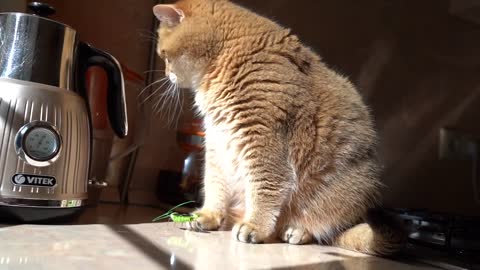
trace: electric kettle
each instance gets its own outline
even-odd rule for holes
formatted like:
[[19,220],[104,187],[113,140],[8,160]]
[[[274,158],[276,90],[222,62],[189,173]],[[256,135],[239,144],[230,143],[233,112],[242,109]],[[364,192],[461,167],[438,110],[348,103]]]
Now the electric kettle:
[[69,26],[44,17],[54,12],[48,5],[33,2],[29,6],[36,14],[12,13],[0,13],[0,209],[3,214],[25,221],[36,221],[71,216],[84,209],[88,198],[87,190],[92,151],[92,126],[85,75],[90,67],[102,67],[108,76],[108,90],[107,103],[110,126],[119,138],[126,137],[128,128],[123,76],[120,65],[114,57],[79,40],[76,31]]

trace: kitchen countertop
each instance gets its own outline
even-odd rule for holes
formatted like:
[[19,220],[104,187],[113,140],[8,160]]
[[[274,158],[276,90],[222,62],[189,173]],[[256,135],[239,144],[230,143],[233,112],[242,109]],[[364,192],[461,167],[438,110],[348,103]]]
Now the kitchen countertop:
[[438,269],[428,265],[419,263],[402,263],[369,256],[336,248],[317,245],[298,246],[283,244],[271,244],[255,245],[240,243],[230,239],[230,232],[199,233],[182,230],[177,223],[145,223],[128,225],[114,224],[61,225],[5,225],[0,228],[0,269],[76,270],[83,269],[244,269],[365,269],[373,270],[378,269]]

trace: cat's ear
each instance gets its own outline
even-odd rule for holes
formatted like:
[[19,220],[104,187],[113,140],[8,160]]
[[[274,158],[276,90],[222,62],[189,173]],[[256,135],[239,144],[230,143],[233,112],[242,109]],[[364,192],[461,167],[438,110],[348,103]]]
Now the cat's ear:
[[168,24],[169,26],[173,26],[177,25],[182,22],[182,21],[185,17],[185,16],[184,12],[180,9],[177,8],[173,5],[166,5],[160,4],[153,7],[153,12],[157,19]]

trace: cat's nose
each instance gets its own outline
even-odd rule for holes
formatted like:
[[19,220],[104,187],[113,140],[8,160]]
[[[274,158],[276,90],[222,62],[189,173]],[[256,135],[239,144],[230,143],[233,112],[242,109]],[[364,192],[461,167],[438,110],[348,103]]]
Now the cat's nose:
[[173,83],[177,83],[177,78],[176,74],[172,73],[174,72],[169,72],[168,76],[169,80]]

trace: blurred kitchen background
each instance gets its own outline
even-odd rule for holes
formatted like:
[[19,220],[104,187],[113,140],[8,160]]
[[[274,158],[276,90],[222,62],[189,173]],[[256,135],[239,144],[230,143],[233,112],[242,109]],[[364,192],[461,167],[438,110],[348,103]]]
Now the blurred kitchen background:
[[[289,1],[284,0],[238,0],[236,1],[293,29],[304,42],[315,49],[332,68],[350,78],[357,86],[372,109],[381,138],[380,151],[385,164],[384,181],[387,187],[383,197],[387,208],[413,209],[436,213],[473,217],[480,216],[479,185],[475,172],[477,144],[476,139],[480,134],[480,2],[475,0],[424,0],[420,1],[386,0],[357,1],[353,0],[320,1],[316,0]],[[163,63],[157,59],[154,50],[156,22],[151,12],[152,6],[163,1],[141,0],[44,0],[57,10],[51,18],[65,23],[76,29],[82,39],[113,54],[125,66],[130,132],[126,140],[114,140],[111,157],[116,159],[110,162],[106,177],[107,187],[101,192],[100,201],[133,205],[159,206],[181,202],[187,199],[198,199],[194,174],[180,189],[183,168],[188,154],[199,150],[194,146],[202,134],[190,108],[192,101],[188,91],[184,92],[184,109],[176,124],[167,125],[165,118],[152,112],[156,98],[141,102],[155,87],[148,89],[139,98],[139,93],[148,84],[162,78]],[[12,11],[26,12],[26,0],[1,0],[0,12]],[[192,154],[190,164],[199,158]]]

